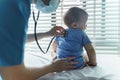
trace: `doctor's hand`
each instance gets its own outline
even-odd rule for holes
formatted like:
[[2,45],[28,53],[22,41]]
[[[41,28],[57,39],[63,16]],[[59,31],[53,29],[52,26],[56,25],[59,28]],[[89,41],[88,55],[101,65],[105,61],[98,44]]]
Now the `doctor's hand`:
[[54,60],[52,64],[51,64],[53,71],[54,72],[58,72],[62,71],[71,70],[76,68],[75,64],[76,64],[78,63],[74,61],[70,61],[74,59],[74,57],[70,57],[68,58],[60,59]]
[[63,27],[59,26],[54,26],[53,28],[48,31],[48,34],[51,36],[64,36],[65,32],[65,29]]

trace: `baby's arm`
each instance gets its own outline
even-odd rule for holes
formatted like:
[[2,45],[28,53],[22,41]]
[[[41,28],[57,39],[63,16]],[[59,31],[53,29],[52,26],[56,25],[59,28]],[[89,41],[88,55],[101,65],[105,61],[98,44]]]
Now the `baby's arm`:
[[88,65],[92,66],[96,66],[97,64],[96,58],[96,54],[94,49],[92,45],[93,44],[88,44],[84,46],[88,56],[89,60]]
[[52,46],[52,51],[51,55],[53,60],[56,59],[56,52],[58,44],[58,42],[57,41],[53,41]]

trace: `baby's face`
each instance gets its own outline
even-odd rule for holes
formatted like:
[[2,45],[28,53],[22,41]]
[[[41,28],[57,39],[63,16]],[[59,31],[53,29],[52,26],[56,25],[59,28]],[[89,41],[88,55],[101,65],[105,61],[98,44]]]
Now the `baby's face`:
[[88,27],[87,26],[87,25],[84,26],[80,28],[83,30],[84,30]]
[[76,23],[78,28],[83,29],[81,30],[85,30],[87,28],[86,21],[87,23],[87,19],[83,19],[83,21],[81,23],[80,21]]
[[85,26],[79,26],[80,29],[85,30],[87,27],[87,25],[83,25]]
[[84,30],[88,27],[87,26],[85,23],[81,24],[82,23],[77,23],[77,24],[76,28],[80,28],[80,29]]

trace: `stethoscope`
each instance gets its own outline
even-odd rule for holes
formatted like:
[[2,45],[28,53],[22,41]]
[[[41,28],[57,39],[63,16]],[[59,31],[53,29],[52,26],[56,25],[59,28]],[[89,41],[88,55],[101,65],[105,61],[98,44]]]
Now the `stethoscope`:
[[38,40],[36,32],[37,24],[39,19],[40,13],[40,11],[38,11],[36,19],[35,16],[34,10],[33,8],[32,15],[33,13],[34,26],[34,37],[37,45],[42,52],[42,53],[46,54],[47,53],[49,49],[51,44],[55,37],[54,37],[51,39],[49,44],[46,50],[47,51],[43,51],[43,50],[38,41]]
[[[32,11],[34,23],[34,36],[36,43],[41,51],[42,51],[42,53],[46,54],[47,53],[49,49],[51,44],[55,37],[54,37],[51,39],[47,48],[46,51],[43,51],[43,50],[38,41],[36,32],[37,24],[39,19],[40,13],[40,11],[38,11],[36,19],[35,16],[34,9],[32,5],[33,10],[32,8]],[[64,35],[65,37],[66,34],[66,30]],[[32,0],[33,2],[34,4],[34,0]],[[62,1],[63,3],[63,0]]]

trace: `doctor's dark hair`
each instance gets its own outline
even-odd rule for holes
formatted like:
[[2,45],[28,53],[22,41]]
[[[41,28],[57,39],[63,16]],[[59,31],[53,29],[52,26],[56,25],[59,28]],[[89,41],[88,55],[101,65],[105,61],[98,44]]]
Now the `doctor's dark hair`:
[[65,25],[70,26],[71,26],[71,24],[75,22],[76,24],[78,22],[82,24],[85,23],[85,25],[88,17],[88,13],[82,9],[77,7],[73,7],[69,9],[65,14],[63,19],[65,24]]

